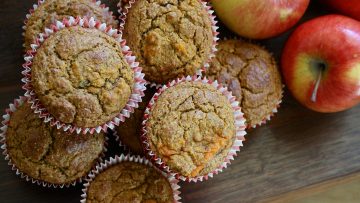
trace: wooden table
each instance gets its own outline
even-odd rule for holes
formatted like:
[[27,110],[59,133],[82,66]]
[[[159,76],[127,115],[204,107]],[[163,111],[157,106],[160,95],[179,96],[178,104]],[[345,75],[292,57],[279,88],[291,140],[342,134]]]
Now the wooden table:
[[[263,201],[286,193],[300,191],[308,187],[315,188],[319,185],[335,184],[344,177],[351,177],[360,175],[360,106],[351,109],[343,112],[332,114],[322,114],[310,111],[300,105],[287,93],[279,111],[270,123],[249,132],[244,146],[238,156],[224,172],[205,182],[193,184],[182,183],[181,194],[184,202],[250,202]],[[22,55],[22,30],[23,20],[27,11],[35,0],[2,0],[0,9],[0,108],[4,109],[15,98],[25,92],[21,88],[21,73],[23,60]],[[81,185],[66,189],[50,189],[34,185],[21,179],[11,169],[3,159],[0,162],[0,201],[5,203],[12,202],[80,202]],[[278,60],[289,31],[280,37],[260,42],[272,52]],[[319,14],[324,14],[318,6],[312,3],[302,22]],[[119,154],[120,150],[112,143],[109,155]],[[115,10],[116,0],[105,1]]]

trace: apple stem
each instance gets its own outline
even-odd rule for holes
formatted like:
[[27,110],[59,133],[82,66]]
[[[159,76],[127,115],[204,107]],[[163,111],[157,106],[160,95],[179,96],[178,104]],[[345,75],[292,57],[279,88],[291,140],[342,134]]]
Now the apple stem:
[[324,71],[319,71],[318,77],[313,91],[312,93],[311,100],[312,102],[316,102],[318,89],[319,87],[322,76],[322,72]]

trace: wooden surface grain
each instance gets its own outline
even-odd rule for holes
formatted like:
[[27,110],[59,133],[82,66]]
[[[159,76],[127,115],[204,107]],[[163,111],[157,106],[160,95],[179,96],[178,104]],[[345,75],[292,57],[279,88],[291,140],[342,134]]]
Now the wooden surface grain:
[[288,202],[295,203],[358,203],[360,200],[360,173],[355,173],[342,177],[336,178],[326,181],[321,182],[304,188],[299,189],[280,195],[266,199],[260,202],[263,203],[284,203]]
[[[222,173],[207,181],[199,183],[181,183],[181,196],[184,202],[256,202],[290,192],[303,189],[312,185],[354,174],[360,173],[360,105],[344,112],[332,114],[320,114],[306,109],[297,103],[287,92],[279,111],[270,123],[249,132],[243,148],[231,165]],[[26,12],[35,1],[13,0],[2,0],[0,9],[0,109],[4,109],[15,98],[25,92],[21,90],[22,50],[22,25]],[[8,203],[19,202],[80,202],[81,185],[66,189],[60,189],[44,188],[25,181],[17,176],[2,158],[0,162],[0,202]],[[258,42],[274,53],[274,55],[278,60],[285,41],[291,31],[276,38]],[[302,21],[325,13],[321,7],[312,3]],[[121,153],[112,139],[109,156]],[[105,1],[114,11],[117,0]]]

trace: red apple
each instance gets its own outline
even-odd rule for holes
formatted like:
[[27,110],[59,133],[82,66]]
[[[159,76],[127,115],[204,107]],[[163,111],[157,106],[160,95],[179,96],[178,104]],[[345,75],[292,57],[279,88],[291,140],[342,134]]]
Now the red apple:
[[345,16],[337,15],[328,15],[313,19],[299,26],[292,34],[286,43],[285,47],[282,54],[282,70],[286,85],[296,99],[305,106],[313,110],[321,112],[335,112],[347,109],[359,103],[360,101],[360,22]]
[[309,0],[211,0],[212,5],[217,15],[220,19],[227,27],[241,36],[253,39],[263,39],[276,36],[287,30],[297,23],[304,13],[309,4]]
[[327,5],[333,9],[338,11],[343,14],[349,16],[358,20],[360,20],[360,1],[358,0],[321,0],[321,2]]

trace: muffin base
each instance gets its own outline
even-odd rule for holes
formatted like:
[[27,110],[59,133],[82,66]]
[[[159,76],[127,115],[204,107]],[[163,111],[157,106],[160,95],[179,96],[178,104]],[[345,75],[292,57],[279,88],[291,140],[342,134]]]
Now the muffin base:
[[[214,11],[210,5],[206,2],[202,0],[198,0],[203,6],[204,8],[207,12],[209,16],[210,20],[212,24],[213,39],[213,43],[211,49],[211,53],[210,53],[208,58],[204,65],[198,71],[197,69],[196,75],[198,76],[202,76],[202,73],[205,72],[208,67],[209,67],[212,60],[215,56],[215,54],[217,50],[216,45],[217,47],[217,44],[219,32],[217,31],[219,28],[217,25],[217,21],[215,20],[216,16],[212,14],[214,13]],[[128,3],[127,3],[123,5],[122,0],[120,0],[118,4],[117,3],[118,9],[118,11],[120,15],[119,18],[120,23],[119,28],[120,32],[122,33],[124,26],[126,22],[127,15],[132,6],[136,1],[137,0],[129,0]],[[153,82],[148,81],[150,82],[147,83],[152,87],[160,88],[160,87],[165,84],[160,84]]]
[[[25,36],[25,32],[27,28],[27,24],[28,20],[39,6],[40,6],[47,0],[38,0],[36,4],[33,4],[33,6],[30,10],[29,8],[28,15],[27,13],[24,21],[23,30],[23,31],[22,35]],[[104,11],[109,13],[109,16],[112,16],[115,21],[116,17],[114,16],[112,11],[109,11],[109,7],[108,7],[104,4],[102,4],[100,0],[90,0],[94,3],[104,10]],[[25,48],[25,44],[23,44],[24,49]]]
[[[139,67],[139,63],[135,61],[135,57],[131,55],[130,47],[126,46],[126,41],[121,38],[121,33],[119,33],[117,29],[114,29],[99,21],[95,21],[93,17],[89,19],[85,17],[83,18],[78,17],[76,18],[70,17],[69,19],[65,19],[61,22],[57,21],[56,25],[49,26],[50,28],[45,29],[45,33],[40,34],[35,43],[31,45],[33,49],[32,50],[28,50],[24,57],[25,61],[23,65],[24,71],[21,72],[24,76],[21,82],[25,83],[22,88],[26,91],[25,96],[28,97],[34,111],[41,118],[47,123],[49,122],[51,126],[55,126],[59,129],[66,131],[86,134],[87,133],[93,134],[96,132],[98,133],[102,131],[107,133],[107,129],[113,129],[126,119],[130,117],[130,115],[138,105],[144,95],[145,85],[144,74],[140,71],[143,70]],[[80,26],[86,28],[97,29],[114,38],[121,46],[124,57],[134,72],[134,83],[132,93],[125,107],[111,120],[101,125],[89,128],[85,127],[80,127],[70,124],[63,123],[51,115],[41,103],[31,85],[31,68],[34,56],[36,55],[37,50],[41,45],[49,36],[66,27],[70,27],[73,26]]]
[[[198,76],[189,76],[177,79],[169,83],[158,90],[150,101],[146,110],[144,114],[144,120],[142,124],[142,131],[141,140],[146,154],[151,161],[161,170],[174,176],[178,179],[183,181],[190,182],[194,182],[206,180],[210,177],[213,177],[214,174],[218,174],[220,172],[229,165],[231,160],[233,160],[237,153],[243,145],[242,143],[245,139],[246,132],[245,131],[246,128],[245,123],[246,121],[240,108],[239,103],[228,89],[220,84],[216,81],[212,81]],[[147,132],[146,125],[149,118],[151,114],[152,108],[156,102],[158,98],[165,90],[182,82],[187,82],[185,81],[189,81],[200,82],[206,84],[210,84],[222,93],[228,100],[230,102],[234,112],[235,123],[236,131],[235,139],[231,148],[227,156],[221,165],[216,169],[212,172],[205,175],[194,177],[187,177],[183,176],[177,172],[172,170],[168,165],[151,150],[150,144],[147,137]]]
[[[19,98],[14,100],[13,103],[10,103],[8,108],[5,111],[6,113],[3,117],[2,125],[0,129],[0,139],[1,149],[3,150],[2,154],[5,156],[5,160],[8,161],[8,164],[15,173],[23,179],[34,184],[40,185],[44,187],[61,188],[67,187],[74,186],[78,183],[82,183],[85,179],[87,176],[87,174],[80,178],[72,182],[61,184],[57,184],[49,183],[45,181],[34,178],[31,177],[24,173],[19,170],[15,164],[13,164],[10,156],[7,151],[6,138],[6,134],[11,116],[14,112],[26,102],[28,102],[28,98],[24,97],[25,96],[20,96]],[[105,154],[107,151],[107,144],[108,138],[109,137],[105,136],[105,141],[103,149],[98,159],[92,168],[94,169],[97,164],[103,161],[104,156],[105,158]]]
[[[153,167],[152,163],[148,160],[139,156],[124,155],[122,154],[119,156],[111,157],[110,159],[97,165],[95,169],[90,172],[87,179],[86,178],[86,183],[83,184],[84,188],[82,190],[83,194],[81,196],[82,199],[79,201],[82,203],[86,203],[87,193],[89,187],[91,183],[95,178],[100,173],[113,165],[126,161],[138,163],[151,167]],[[159,172],[168,180],[170,184],[173,191],[174,203],[176,203],[180,202],[181,197],[178,195],[180,195],[180,191],[179,190],[180,186],[178,184],[179,181],[174,177],[170,175],[166,174],[154,167]]]
[[[279,108],[280,108],[280,104],[282,103],[282,100],[284,92],[285,85],[282,85],[280,100],[277,103],[272,110],[270,114],[265,117],[264,117],[262,121],[254,125],[252,125],[246,124],[246,128],[249,129],[254,129],[261,126],[265,124],[269,121],[270,121],[273,116],[277,113]],[[240,38],[235,36],[236,37],[225,37],[221,40],[244,40]],[[267,50],[267,48],[251,40],[249,40],[245,42],[247,42],[255,44],[261,47],[266,50]],[[272,53],[270,52],[269,52],[270,54]]]
[[283,90],[285,86],[283,84],[281,92],[281,97],[279,101],[278,101],[276,105],[273,109],[271,113],[264,118],[261,122],[255,125],[249,126],[251,125],[247,125],[247,129],[256,128],[261,126],[265,124],[269,121],[270,121],[273,116],[278,112],[278,108],[280,108],[280,104],[282,103],[283,94],[284,92]]

